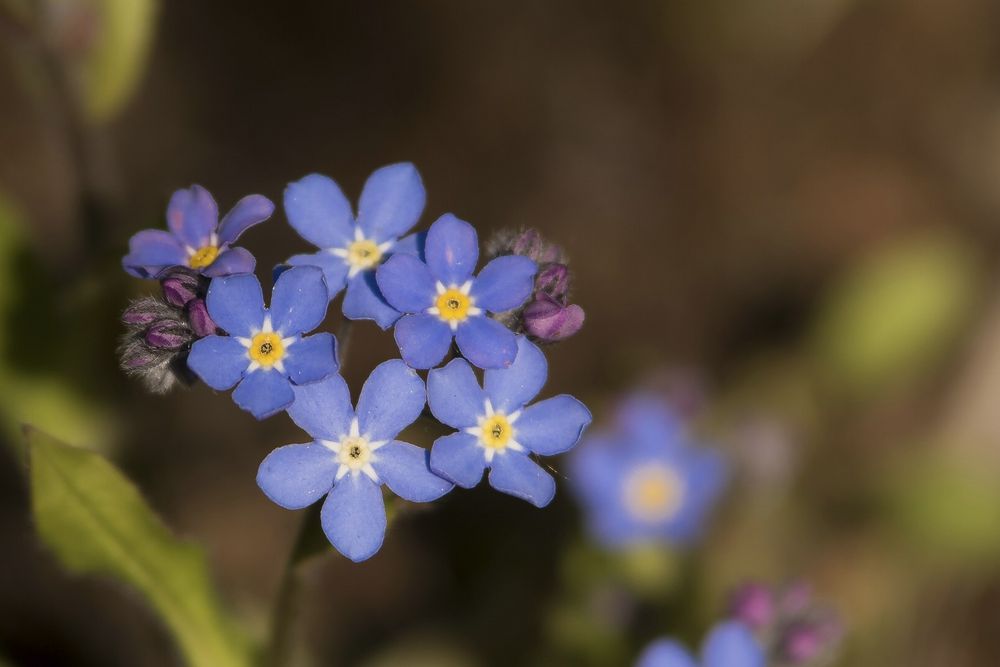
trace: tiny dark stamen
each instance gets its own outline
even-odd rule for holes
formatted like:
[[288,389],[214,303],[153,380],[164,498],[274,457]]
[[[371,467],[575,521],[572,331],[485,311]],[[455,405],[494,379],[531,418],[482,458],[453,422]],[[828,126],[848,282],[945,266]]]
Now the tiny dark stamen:
[[266,342],[261,344],[259,350],[261,355],[269,355],[273,351],[273,347],[270,342]]
[[503,432],[503,427],[498,424],[493,426],[491,432],[493,437],[498,439],[502,436]]
[[361,456],[361,447],[357,445],[352,445],[349,451],[349,457],[356,459]]
[[453,310],[455,310],[459,308],[459,301],[456,299],[449,299],[447,302],[448,307]]

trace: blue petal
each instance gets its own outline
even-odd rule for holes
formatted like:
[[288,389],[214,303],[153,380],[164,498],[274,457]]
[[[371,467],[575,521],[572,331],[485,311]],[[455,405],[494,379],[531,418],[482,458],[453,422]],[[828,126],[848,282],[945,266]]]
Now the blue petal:
[[221,329],[234,336],[249,337],[262,326],[265,314],[260,283],[253,274],[239,274],[213,279],[207,292],[206,305],[212,318]]
[[436,296],[435,283],[426,265],[415,256],[407,254],[395,254],[377,269],[376,276],[381,293],[389,304],[399,311],[413,313],[422,312],[433,305]]
[[293,266],[314,266],[322,269],[326,283],[329,299],[332,300],[345,286],[349,267],[343,259],[323,250],[316,253],[295,255],[287,260],[287,264]]
[[230,244],[236,241],[245,230],[270,218],[275,208],[273,202],[266,197],[257,194],[244,197],[224,216],[219,226],[218,239],[220,244]]
[[338,248],[345,247],[354,240],[353,216],[350,204],[336,183],[328,177],[318,174],[311,174],[295,182],[289,184],[284,191],[284,205],[287,217],[291,225],[303,238],[321,249]]
[[456,343],[463,356],[476,366],[484,369],[509,368],[516,358],[518,346],[515,335],[501,323],[484,316],[472,316],[460,325],[456,334]]
[[302,266],[290,268],[281,274],[274,285],[269,312],[272,319],[273,329],[285,336],[311,331],[320,325],[325,317],[329,299],[322,270],[317,267]]
[[514,309],[522,305],[532,293],[537,266],[534,261],[526,257],[517,255],[508,255],[495,258],[482,269],[474,281],[471,292],[477,306],[492,312],[502,312]]
[[167,210],[167,226],[179,240],[194,249],[198,249],[209,244],[212,235],[216,230],[218,222],[218,212],[216,203],[208,191],[197,184],[188,189],[176,191],[171,197]]
[[432,413],[440,422],[459,430],[477,425],[479,418],[485,415],[485,395],[470,365],[463,359],[454,359],[445,366],[429,371],[427,385],[428,403]]
[[259,420],[269,417],[286,408],[293,403],[295,397],[288,378],[275,370],[257,370],[247,375],[232,394],[234,402],[241,408],[249,412]]
[[348,387],[341,375],[333,375],[322,381],[303,385],[293,386],[295,401],[287,411],[289,416],[298,426],[317,439],[339,441],[349,433],[351,423],[355,416]]
[[453,488],[452,484],[431,471],[429,467],[429,452],[422,448],[405,442],[393,441],[376,450],[373,466],[382,481],[397,495],[412,502],[429,502],[441,497]]
[[462,432],[458,432],[437,439],[432,446],[429,462],[431,470],[438,475],[464,488],[471,488],[477,485],[481,479],[486,466],[484,451],[478,444],[478,440],[475,436]]
[[692,448],[684,455],[676,458],[673,464],[684,481],[684,494],[682,506],[670,522],[662,527],[661,535],[672,542],[684,544],[694,541],[705,531],[707,516],[714,507],[727,482],[727,471],[724,459],[718,452],[707,448]]
[[427,232],[423,231],[406,236],[396,242],[388,251],[391,254],[409,254],[415,256],[422,261],[425,261],[425,248]]
[[584,429],[592,420],[591,413],[580,401],[569,395],[560,395],[526,407],[515,423],[517,442],[536,454],[548,456],[558,454],[569,450],[577,443]]
[[210,277],[218,277],[244,273],[253,273],[256,261],[252,254],[247,250],[241,247],[233,247],[221,253],[212,264],[204,268],[201,273]]
[[337,358],[337,342],[333,334],[323,332],[298,339],[287,351],[286,355],[282,361],[290,379],[296,384],[305,384],[320,381],[337,372],[339,366]]
[[386,514],[380,487],[365,475],[349,474],[337,482],[325,501],[321,513],[322,527],[331,544],[342,554],[355,562],[363,561],[374,555],[382,545],[386,526]]
[[318,443],[288,445],[273,450],[260,464],[257,476],[257,484],[268,498],[278,505],[287,509],[299,509],[309,506],[332,489],[339,462],[336,454],[326,447]]
[[484,374],[484,387],[494,408],[498,411],[509,413],[522,407],[535,397],[544,385],[547,378],[547,362],[541,350],[524,336],[517,336],[517,354],[513,363],[509,368],[487,370]]
[[233,338],[213,335],[194,341],[187,362],[190,369],[212,388],[220,391],[230,389],[240,380],[250,363],[246,348]]
[[630,444],[630,448],[636,451],[661,456],[670,451],[676,452],[685,445],[685,428],[682,421],[661,396],[637,392],[621,402],[616,412],[616,422]]
[[702,652],[702,659],[703,667],[764,667],[765,663],[764,653],[750,631],[741,623],[733,621],[720,624],[711,632],[705,642]]
[[376,282],[376,271],[366,270],[355,276],[348,284],[342,308],[344,314],[347,318],[356,320],[363,319],[374,320],[383,331],[399,319],[402,314],[386,302],[382,295]]
[[462,284],[470,278],[475,268],[478,258],[478,241],[475,229],[468,223],[449,213],[442,216],[432,224],[428,231],[425,248],[425,258],[433,276],[447,286]]
[[126,271],[131,275],[142,278],[153,278],[164,268],[172,266],[187,265],[187,253],[180,241],[173,235],[163,230],[144,230],[135,234],[129,241],[130,253],[123,258],[122,263]]
[[421,378],[401,360],[395,359],[380,364],[374,369],[366,381],[361,391],[356,410],[361,433],[370,440],[382,441],[391,439],[419,417],[425,404],[426,396],[424,384]]
[[668,640],[657,640],[648,646],[640,656],[634,667],[699,667],[694,659],[686,649],[676,641]]
[[404,361],[413,368],[422,369],[432,368],[442,361],[450,348],[452,333],[448,325],[435,316],[421,313],[407,315],[400,319],[395,326],[394,336]]
[[554,478],[528,457],[521,453],[508,450],[498,453],[493,459],[489,476],[489,484],[497,490],[527,501],[540,508],[549,504],[554,497],[556,488]]
[[412,163],[399,163],[380,168],[372,173],[366,182],[359,200],[357,221],[366,238],[372,238],[378,243],[397,238],[416,224],[423,210],[426,199],[425,190],[417,170]]

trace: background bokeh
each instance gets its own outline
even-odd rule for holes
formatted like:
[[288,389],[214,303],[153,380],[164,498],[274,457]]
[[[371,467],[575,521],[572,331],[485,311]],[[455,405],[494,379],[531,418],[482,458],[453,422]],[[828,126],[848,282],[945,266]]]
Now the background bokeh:
[[[169,193],[197,181],[214,193],[223,211],[248,192],[280,199],[285,184],[315,170],[335,177],[352,199],[373,168],[404,159],[417,164],[429,193],[425,224],[448,211],[474,223],[483,237],[504,227],[533,226],[566,248],[574,270],[574,300],[588,312],[582,333],[550,350],[549,393],[573,391],[605,422],[618,395],[638,385],[660,389],[691,410],[695,431],[730,455],[738,473],[702,544],[692,550],[605,554],[589,544],[565,479],[553,506],[543,511],[481,487],[402,514],[377,557],[358,566],[332,553],[309,562],[298,630],[300,660],[342,665],[627,665],[646,641],[669,632],[693,644],[721,611],[726,590],[749,576],[777,582],[804,577],[841,614],[848,633],[839,664],[855,667],[976,667],[1000,664],[1000,187],[1000,4],[987,0],[924,3],[889,0],[478,3],[165,1],[146,18],[134,5],[106,0],[52,1],[28,31],[36,1],[2,0],[0,21],[0,410],[7,441],[0,463],[0,657],[18,665],[174,666],[180,659],[168,634],[134,593],[103,578],[68,576],[36,538],[30,516],[20,424],[29,423],[113,458],[178,534],[203,544],[223,596],[252,631],[260,634],[300,517],[268,503],[253,480],[266,452],[302,437],[285,416],[258,423],[204,386],[153,397],[119,373],[114,351],[126,301],[156,288],[128,278],[118,265],[131,233],[160,225]],[[307,247],[279,214],[244,237],[262,270]],[[396,354],[391,337],[364,323],[356,328],[344,374],[355,391],[374,364]]]

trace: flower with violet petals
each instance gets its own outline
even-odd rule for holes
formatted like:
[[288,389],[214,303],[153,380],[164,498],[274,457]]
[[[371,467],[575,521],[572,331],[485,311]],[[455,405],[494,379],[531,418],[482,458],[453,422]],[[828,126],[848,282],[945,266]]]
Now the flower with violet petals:
[[486,369],[505,368],[513,363],[518,350],[515,334],[499,322],[487,316],[487,312],[498,313],[519,307],[531,294],[537,267],[534,261],[524,256],[508,255],[494,258],[473,278],[479,252],[476,231],[470,224],[446,213],[431,225],[427,234],[424,251],[426,263],[412,255],[396,254],[377,270],[378,283],[387,301],[398,310],[407,314],[396,323],[394,335],[403,359],[412,367],[421,369],[432,368],[443,360],[454,339],[462,355],[475,366]]
[[692,445],[681,421],[664,401],[652,395],[636,395],[625,401],[618,411],[617,428],[611,432],[592,435],[575,451],[569,465],[576,494],[585,511],[590,531],[598,541],[608,547],[619,548],[651,541],[664,541],[678,545],[690,542],[698,537],[725,484],[726,467],[720,454],[716,450]]
[[482,389],[471,367],[464,359],[455,359],[442,368],[431,370],[428,376],[428,402],[432,413],[441,422],[459,431],[435,440],[431,450],[430,465],[434,472],[464,488],[471,488],[478,484],[486,468],[490,469],[489,482],[495,489],[527,501],[538,507],[545,507],[555,496],[554,478],[530,458],[530,454],[549,456],[565,452],[574,446],[591,420],[591,413],[581,402],[569,395],[560,395],[525,407],[540,391],[547,378],[547,365],[543,353],[523,336],[517,336],[517,357],[509,368],[485,370]]
[[321,380],[335,373],[338,368],[335,337],[329,333],[319,333],[306,337],[302,335],[319,326],[325,317],[328,301],[322,271],[315,267],[295,267],[282,273],[275,283],[269,309],[265,308],[260,283],[253,274],[245,274],[213,279],[209,287],[206,300],[208,312],[218,327],[230,335],[210,335],[193,343],[187,365],[207,384],[215,390],[226,390],[238,384],[232,396],[235,403],[261,420],[288,407],[296,399],[292,387]]
[[396,435],[419,417],[425,404],[425,386],[417,374],[398,359],[385,362],[374,369],[361,391],[356,410],[352,407],[349,389],[341,376],[335,375],[319,383],[295,387],[296,400],[288,411],[289,416],[314,439],[311,443],[286,445],[275,450],[261,462],[257,478],[258,485],[273,502],[287,509],[302,509],[326,496],[321,512],[321,523],[326,536],[338,551],[355,562],[366,560],[378,551],[384,539],[386,516],[381,487],[384,483],[396,495],[413,502],[427,502],[437,499],[453,488],[452,484],[432,473],[428,467],[426,449],[394,439]]
[[301,237],[320,248],[318,253],[294,255],[287,264],[319,266],[324,272],[331,299],[347,286],[343,304],[343,314],[350,319],[372,319],[385,330],[400,317],[400,313],[385,301],[376,283],[375,270],[390,254],[403,252],[418,255],[423,233],[399,238],[415,225],[424,208],[426,195],[419,173],[411,163],[398,163],[374,171],[366,182],[359,200],[357,219],[353,215],[350,203],[334,180],[319,174],[311,174],[289,185],[284,193],[284,205],[289,222]]
[[646,648],[635,663],[635,667],[765,667],[766,663],[764,651],[747,628],[739,622],[729,621],[718,624],[709,634],[702,647],[700,661],[696,660],[683,645],[676,641],[668,639],[656,640]]
[[274,211],[274,204],[267,198],[257,194],[244,197],[219,221],[217,204],[209,192],[199,185],[193,185],[190,189],[176,191],[171,198],[167,210],[167,223],[169,230],[146,230],[136,233],[129,241],[130,251],[122,260],[123,267],[131,275],[142,278],[154,278],[170,267],[183,266],[193,269],[206,276],[214,277],[253,272],[256,260],[245,248],[231,246],[247,229],[268,219]]

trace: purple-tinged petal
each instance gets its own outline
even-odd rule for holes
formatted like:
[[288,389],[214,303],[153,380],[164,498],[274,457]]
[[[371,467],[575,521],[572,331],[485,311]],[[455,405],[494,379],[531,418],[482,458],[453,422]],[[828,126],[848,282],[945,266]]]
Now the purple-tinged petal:
[[245,348],[237,341],[230,337],[212,335],[198,340],[193,344],[187,360],[188,367],[210,387],[220,391],[230,389],[241,379],[250,362]]
[[295,397],[288,378],[276,370],[260,370],[248,373],[232,394],[235,403],[241,408],[249,412],[260,421],[283,410],[293,403]]
[[493,459],[489,476],[489,484],[497,490],[527,501],[540,508],[549,504],[554,497],[556,489],[554,478],[527,456],[521,453],[508,450],[497,454]]
[[307,444],[293,444],[274,449],[260,464],[256,480],[259,487],[271,501],[284,508],[294,510],[309,506],[331,491],[339,464],[337,455],[325,446],[316,442]]
[[212,264],[202,270],[203,274],[210,277],[219,277],[247,273],[253,273],[256,263],[254,256],[247,249],[240,247],[232,247],[222,252]]
[[765,654],[750,631],[742,624],[738,622],[727,622],[719,625],[708,635],[702,650],[702,662],[704,667],[765,667]]
[[517,442],[536,454],[547,456],[559,454],[571,449],[578,441],[585,428],[592,420],[591,413],[580,401],[569,395],[558,395],[525,408],[515,424]]
[[415,256],[422,261],[425,261],[425,249],[427,232],[423,231],[406,236],[397,241],[387,252],[391,254],[407,254]]
[[426,265],[415,256],[407,254],[395,254],[377,269],[376,277],[381,293],[389,304],[401,312],[417,313],[422,312],[433,305],[436,295],[435,282]]
[[423,210],[426,200],[426,193],[418,171],[412,163],[399,163],[380,168],[372,173],[366,182],[359,200],[357,221],[366,238],[372,238],[378,243],[395,239],[415,225]]
[[484,374],[484,387],[495,410],[508,413],[521,408],[535,397],[545,384],[547,377],[547,362],[542,351],[523,336],[517,336],[517,355],[512,365],[508,368],[486,370]]
[[207,293],[206,302],[209,313],[218,326],[232,336],[249,337],[262,326],[265,314],[261,285],[253,274],[237,274],[213,279]]
[[429,467],[429,452],[423,448],[400,441],[393,441],[376,450],[372,464],[380,479],[398,496],[412,502],[429,502],[441,497],[453,488],[453,484],[432,472]]
[[481,270],[472,285],[471,294],[477,306],[491,312],[503,312],[517,308],[523,304],[532,293],[537,266],[534,261],[526,257],[515,255],[508,255],[494,258]]
[[400,318],[402,314],[386,302],[376,282],[376,272],[369,270],[362,272],[349,281],[342,306],[343,314],[348,318],[354,320],[368,319],[374,321],[384,331]]
[[218,237],[220,244],[230,244],[234,242],[249,228],[270,218],[275,208],[274,204],[269,198],[255,194],[242,198],[223,218],[219,226]]
[[286,186],[284,194],[284,206],[289,223],[303,238],[321,249],[342,248],[354,240],[353,216],[350,204],[336,183],[328,177],[318,174],[311,174]]
[[475,436],[462,432],[458,432],[437,439],[432,446],[429,462],[431,470],[438,475],[464,488],[472,488],[478,484],[481,479],[486,466],[484,451],[478,444],[478,440]]
[[287,348],[285,356],[282,361],[290,379],[296,384],[306,384],[320,381],[337,372],[339,366],[337,356],[337,342],[333,334],[322,332],[296,340],[294,344]]
[[394,332],[394,336],[404,361],[413,368],[422,369],[432,368],[442,361],[450,348],[452,333],[448,325],[435,316],[421,313],[406,315],[397,322]]
[[216,334],[218,332],[218,328],[208,312],[206,304],[204,300],[196,298],[189,301],[185,308],[185,312],[189,325],[197,337],[203,337]]
[[209,244],[218,223],[218,209],[215,201],[209,192],[199,185],[194,185],[189,189],[175,191],[168,205],[167,214],[168,227],[178,239],[191,248],[198,249]]
[[287,260],[287,264],[293,266],[312,266],[319,267],[323,272],[327,287],[329,300],[332,300],[340,291],[344,289],[349,268],[344,260],[324,250],[315,253],[295,255]]
[[181,243],[171,234],[162,230],[144,230],[133,235],[129,243],[130,253],[122,259],[123,268],[131,275],[142,278],[153,278],[166,267],[175,266],[186,266],[187,260],[187,252]]
[[164,320],[155,323],[146,330],[144,337],[145,342],[150,348],[168,350],[176,350],[182,348],[191,341],[191,333],[188,327],[176,320]]
[[670,640],[656,640],[643,651],[634,667],[698,667],[697,663],[687,650],[678,642]]
[[311,331],[320,325],[325,317],[329,300],[327,288],[322,270],[317,267],[301,266],[286,270],[278,278],[273,289],[269,313],[271,317],[273,329],[286,336]]
[[357,416],[361,433],[370,440],[379,441],[392,439],[419,417],[425,404],[426,392],[422,379],[401,360],[396,359],[381,363],[372,372],[364,384],[357,405]]
[[454,359],[445,366],[431,370],[428,375],[427,386],[428,402],[431,412],[440,422],[459,430],[477,425],[479,418],[485,414],[485,403],[486,395],[480,387],[477,379],[470,365],[463,359]]
[[456,343],[463,356],[476,366],[485,369],[509,368],[513,363],[517,354],[517,337],[507,328],[495,320],[482,316],[472,316],[460,325],[456,334]]
[[449,213],[442,216],[432,224],[428,231],[425,248],[425,256],[432,275],[447,286],[454,285],[461,285],[471,277],[478,259],[478,239],[475,229],[468,223]]
[[196,274],[185,270],[176,270],[165,275],[160,281],[161,287],[165,300],[174,307],[181,308],[185,307],[189,302],[197,297],[201,289],[201,283],[203,279]]
[[557,342],[565,339],[577,333],[582,327],[585,320],[585,314],[582,308],[576,304],[572,304],[564,306],[551,297],[545,294],[540,294],[527,305],[522,314],[525,331],[539,340],[546,342]]
[[331,544],[342,554],[355,562],[367,560],[379,550],[383,542],[386,525],[386,514],[380,487],[364,474],[349,474],[336,483],[321,509],[321,523],[324,531]]
[[340,375],[332,375],[323,381],[302,385],[293,385],[295,401],[287,411],[293,422],[316,439],[338,441],[350,433],[350,426],[355,414],[347,384]]

